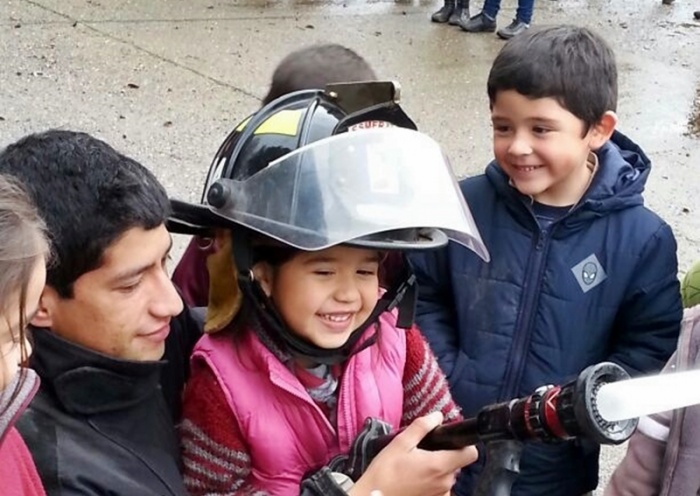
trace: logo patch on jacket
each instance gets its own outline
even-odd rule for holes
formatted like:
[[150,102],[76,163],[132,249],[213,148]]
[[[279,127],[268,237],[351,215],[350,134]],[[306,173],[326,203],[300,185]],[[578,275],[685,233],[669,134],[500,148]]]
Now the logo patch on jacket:
[[607,278],[607,274],[597,258],[595,254],[591,254],[571,269],[583,292],[586,293],[600,284]]

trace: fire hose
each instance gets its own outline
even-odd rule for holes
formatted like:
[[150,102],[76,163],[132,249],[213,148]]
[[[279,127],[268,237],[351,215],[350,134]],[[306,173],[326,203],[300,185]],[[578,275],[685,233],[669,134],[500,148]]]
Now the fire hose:
[[[475,417],[439,426],[428,434],[417,447],[429,451],[458,449],[481,442],[487,446],[486,464],[478,482],[475,496],[508,496],[519,471],[519,461],[523,441],[553,442],[583,437],[590,439],[599,444],[619,444],[627,440],[635,430],[638,422],[637,418],[609,422],[599,413],[597,401],[601,387],[612,382],[629,379],[629,375],[618,365],[606,362],[588,367],[574,380],[562,386],[542,386],[530,395],[522,398],[486,406],[479,411]],[[355,449],[361,451],[363,456],[351,456],[356,462],[350,465],[349,475],[356,481],[374,457],[391,442],[399,432],[377,436],[373,434],[377,428],[366,428],[367,437],[356,440]],[[368,419],[367,427],[371,427],[372,419]]]
[[[473,417],[439,426],[425,436],[417,447],[429,451],[458,449],[479,443],[486,445],[486,463],[477,483],[475,496],[509,496],[511,488],[519,472],[519,463],[523,442],[557,442],[581,438],[586,438],[598,444],[620,444],[630,438],[636,428],[640,416],[676,409],[700,403],[700,370],[690,370],[631,379],[623,368],[613,363],[605,362],[587,367],[576,379],[560,386],[542,386],[526,397],[485,406]],[[355,440],[349,453],[335,458],[317,474],[316,480],[325,481],[323,474],[339,474],[356,482],[377,454],[392,441],[399,432],[392,433],[389,425],[377,419],[368,418],[362,431]],[[312,491],[301,490],[302,496],[344,494],[327,490],[329,486],[309,480]]]

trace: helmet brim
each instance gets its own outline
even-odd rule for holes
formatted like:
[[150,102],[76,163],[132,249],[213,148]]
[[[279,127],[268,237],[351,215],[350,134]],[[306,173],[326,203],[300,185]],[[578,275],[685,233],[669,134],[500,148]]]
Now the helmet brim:
[[438,229],[407,229],[395,231],[379,233],[354,239],[343,244],[363,248],[375,249],[385,251],[403,251],[436,249],[446,246],[449,241],[449,237],[442,231]]
[[231,222],[213,212],[208,205],[191,203],[176,199],[170,198],[171,209],[171,213],[166,222],[166,226],[169,232],[178,234],[201,235],[209,234],[213,229],[231,227]]

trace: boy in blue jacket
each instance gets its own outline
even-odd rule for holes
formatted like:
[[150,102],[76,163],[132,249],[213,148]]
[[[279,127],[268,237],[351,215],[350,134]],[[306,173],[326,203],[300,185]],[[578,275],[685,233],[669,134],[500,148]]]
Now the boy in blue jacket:
[[[603,39],[585,28],[560,26],[518,35],[505,45],[493,63],[488,81],[495,158],[483,175],[463,180],[460,184],[492,259],[489,265],[455,243],[438,252],[413,257],[420,290],[417,322],[430,342],[450,383],[454,398],[469,417],[488,404],[530,394],[540,385],[568,381],[589,365],[607,360],[618,363],[633,375],[659,371],[675,349],[682,313],[677,270],[676,243],[670,227],[643,204],[642,192],[650,170],[650,161],[639,147],[616,130],[617,76],[614,55]],[[598,482],[598,446],[581,440],[567,443],[526,445],[521,461],[521,473],[513,489],[513,495],[579,496],[593,490]],[[469,496],[481,465],[465,472],[456,488],[460,496]]]

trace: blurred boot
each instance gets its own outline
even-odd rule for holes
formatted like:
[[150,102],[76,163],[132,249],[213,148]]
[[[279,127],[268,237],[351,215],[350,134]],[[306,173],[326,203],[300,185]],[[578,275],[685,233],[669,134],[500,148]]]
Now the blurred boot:
[[455,9],[455,0],[444,0],[444,5],[437,11],[432,14],[431,19],[432,22],[441,23],[445,23],[449,20]]
[[529,24],[518,20],[519,19],[514,19],[509,25],[497,31],[497,35],[502,39],[507,40],[527,30],[530,26]]
[[482,12],[464,22],[460,22],[459,25],[464,31],[471,32],[496,32],[496,23],[495,19],[492,19]]
[[448,21],[449,25],[459,25],[461,21],[464,23],[468,22],[469,18],[469,0],[456,0],[456,6],[453,12]]

